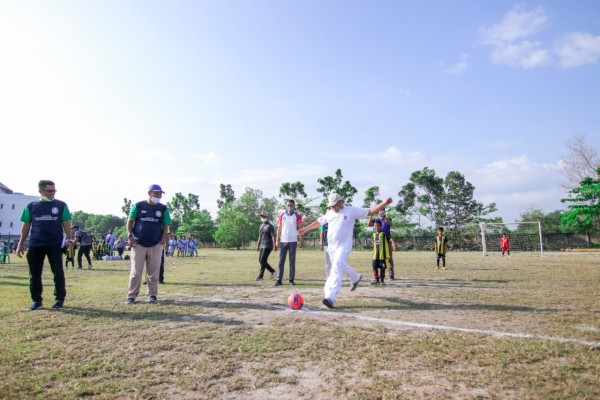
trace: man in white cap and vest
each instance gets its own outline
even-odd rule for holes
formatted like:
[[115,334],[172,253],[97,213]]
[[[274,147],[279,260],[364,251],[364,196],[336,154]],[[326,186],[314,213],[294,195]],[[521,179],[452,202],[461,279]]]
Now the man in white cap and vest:
[[344,206],[344,200],[338,193],[332,193],[329,197],[328,210],[326,214],[322,216],[304,228],[299,230],[298,234],[302,236],[309,231],[327,223],[328,225],[328,246],[327,251],[330,255],[332,266],[330,274],[325,283],[323,304],[329,308],[334,308],[336,301],[336,296],[341,288],[343,274],[346,273],[351,281],[351,291],[355,290],[362,277],[348,264],[347,260],[352,249],[353,242],[354,222],[358,219],[367,216],[375,215],[381,210],[385,209],[386,206],[392,203],[392,199],[389,198],[377,205],[370,208],[362,208],[350,206]]

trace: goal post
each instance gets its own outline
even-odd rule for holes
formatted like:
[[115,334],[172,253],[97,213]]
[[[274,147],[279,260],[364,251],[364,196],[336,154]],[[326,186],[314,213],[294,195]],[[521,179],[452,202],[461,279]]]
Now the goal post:
[[493,252],[501,253],[501,249],[500,240],[505,232],[510,240],[510,245],[509,250],[512,252],[528,252],[542,257],[544,253],[542,232],[540,220],[535,222],[519,222],[497,223],[480,223],[483,256],[486,256]]

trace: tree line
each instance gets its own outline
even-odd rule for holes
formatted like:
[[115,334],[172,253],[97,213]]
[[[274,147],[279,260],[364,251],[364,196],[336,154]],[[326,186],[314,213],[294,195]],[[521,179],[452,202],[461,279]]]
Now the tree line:
[[[294,199],[298,211],[306,221],[312,221],[326,211],[327,197],[334,192],[339,193],[348,205],[352,205],[358,191],[349,181],[344,179],[341,169],[337,169],[334,175],[318,179],[319,186],[316,190],[321,196],[309,197],[302,182],[285,182],[281,184],[277,197],[265,197],[260,189],[248,188],[238,197],[230,184],[220,184],[217,215],[214,220],[209,211],[201,208],[198,195],[177,193],[167,205],[173,220],[171,231],[176,236],[194,235],[202,242],[216,242],[222,248],[240,248],[242,244],[257,239],[260,222],[258,215],[265,211],[274,222],[287,199]],[[394,220],[393,229],[395,236],[407,236],[432,235],[438,226],[445,226],[451,233],[466,225],[481,222],[504,222],[498,217],[490,217],[497,209],[495,203],[483,204],[475,199],[475,188],[459,171],[452,171],[442,178],[432,169],[425,167],[410,174],[409,182],[399,190],[397,203],[385,212]],[[563,202],[568,205],[568,211],[556,210],[547,214],[539,209],[527,209],[521,215],[521,221],[541,221],[543,232],[561,233],[598,232],[600,225],[600,168],[596,168],[594,177],[585,177],[577,186],[572,188]],[[73,213],[73,223],[101,237],[111,230],[115,235],[126,237],[125,225],[131,206],[131,200],[124,198],[122,209],[124,217],[89,214],[79,211]],[[362,207],[368,207],[381,201],[378,186],[372,186],[365,191]],[[358,221],[355,231],[357,236],[370,236],[372,231]],[[318,236],[318,231],[310,234]]]

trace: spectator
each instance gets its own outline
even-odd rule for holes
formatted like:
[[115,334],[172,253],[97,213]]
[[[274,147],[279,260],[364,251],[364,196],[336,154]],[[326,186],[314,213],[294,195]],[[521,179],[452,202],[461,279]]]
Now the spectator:
[[33,304],[28,308],[31,312],[43,306],[42,291],[43,293],[42,274],[44,261],[47,256],[54,278],[55,292],[54,290],[55,301],[52,308],[57,309],[62,308],[66,297],[66,289],[64,273],[62,266],[62,254],[63,231],[66,236],[68,246],[72,246],[71,217],[67,204],[55,198],[56,190],[54,182],[47,180],[41,180],[38,184],[39,192],[42,196],[40,200],[29,203],[25,208],[20,219],[23,223],[20,239],[17,248],[17,255],[20,259],[24,253],[24,243],[30,233],[29,248],[26,256],[28,263],[30,278],[30,291]]
[[159,185],[153,184],[148,188],[148,198],[133,205],[127,223],[128,240],[131,251],[131,269],[126,304],[133,304],[139,294],[145,264],[147,277],[149,302],[156,302],[162,252],[167,240],[169,227],[171,223],[171,218],[167,207],[160,203],[163,192]]
[[297,244],[298,230],[302,225],[302,219],[301,215],[295,212],[295,201],[291,199],[286,202],[286,211],[280,214],[277,223],[278,227],[277,234],[276,246],[280,249],[278,269],[278,277],[275,286],[282,285],[282,282],[286,257],[289,251],[289,284],[294,286],[295,270],[295,263]]

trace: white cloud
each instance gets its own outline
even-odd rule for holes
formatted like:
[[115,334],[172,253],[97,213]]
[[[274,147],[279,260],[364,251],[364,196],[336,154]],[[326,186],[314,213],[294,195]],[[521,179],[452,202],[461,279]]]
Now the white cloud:
[[481,30],[484,36],[484,42],[492,44],[512,42],[528,37],[542,30],[547,23],[548,19],[543,8],[539,7],[532,11],[527,11],[521,6],[517,6],[510,10],[503,18],[500,22],[489,27],[483,27]]
[[559,66],[563,68],[572,68],[587,64],[593,64],[597,62],[600,56],[600,36],[596,36],[585,33],[576,32],[570,34],[555,44],[555,52],[558,57]]
[[524,189],[533,190],[537,187],[548,187],[549,184],[559,186],[560,179],[560,164],[541,164],[530,161],[527,156],[523,155],[518,157],[508,159],[504,159],[486,164],[475,172],[474,177],[474,183],[477,188],[480,187],[486,191],[492,191],[496,192],[509,191],[516,192]]
[[392,165],[404,168],[420,168],[423,163],[427,160],[426,154],[419,151],[400,151],[394,145],[381,152],[375,152],[354,154],[340,153],[328,153],[324,155],[345,159],[363,161],[382,162],[389,165]]
[[442,72],[447,73],[445,74],[455,75],[459,74],[465,71],[469,66],[468,60],[470,59],[469,55],[465,54],[463,54],[458,62],[450,66],[446,67],[447,66],[442,66]]
[[192,160],[193,159],[198,159],[202,161],[205,165],[214,165],[219,163],[220,159],[214,151],[212,151],[206,154],[195,154],[191,155]]
[[494,63],[508,65],[512,67],[519,67],[525,69],[531,69],[545,64],[550,61],[550,55],[548,51],[541,48],[541,44],[538,42],[523,41],[516,43],[500,43],[495,45],[492,53],[491,58]]
[[515,7],[507,13],[500,22],[489,27],[481,28],[483,43],[492,47],[491,60],[497,64],[504,64],[516,68],[530,69],[544,65],[551,61],[550,52],[542,47],[542,43],[535,41],[523,40],[543,30],[548,20],[543,8],[539,7],[532,11],[528,11],[521,7]]

